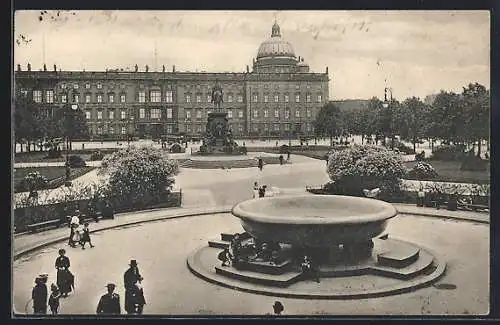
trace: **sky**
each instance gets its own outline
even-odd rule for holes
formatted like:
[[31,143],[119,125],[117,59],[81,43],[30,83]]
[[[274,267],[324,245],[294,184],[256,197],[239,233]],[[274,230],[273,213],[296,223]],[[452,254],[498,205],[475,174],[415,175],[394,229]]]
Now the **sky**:
[[59,12],[48,10],[39,21],[40,11],[16,11],[14,15],[14,40],[21,40],[13,43],[15,65],[20,64],[25,71],[28,61],[34,70],[40,70],[45,62],[51,71],[55,63],[62,70],[83,71],[101,71],[120,68],[132,70],[136,63],[142,72],[147,64],[153,70],[161,71],[163,64],[169,72],[174,64],[177,71],[244,72],[256,56],[259,45],[270,37],[272,25],[276,19],[281,28],[282,38],[293,45],[296,56],[302,56],[313,72],[323,72],[329,67],[330,85],[330,100],[382,98],[386,87],[390,87],[395,98],[401,100],[413,96],[423,98],[427,95],[437,93],[441,90],[460,92],[465,85],[476,81],[490,88],[490,17],[488,11],[99,11],[63,11]]

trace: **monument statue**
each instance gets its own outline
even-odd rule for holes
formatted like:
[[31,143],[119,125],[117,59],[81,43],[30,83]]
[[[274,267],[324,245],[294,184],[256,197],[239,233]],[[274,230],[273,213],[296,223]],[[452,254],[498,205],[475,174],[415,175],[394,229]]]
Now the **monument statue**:
[[219,110],[219,112],[221,108],[221,104],[223,103],[223,93],[222,88],[218,82],[218,80],[216,80],[216,83],[212,90],[211,102],[215,104],[214,105],[215,110]]
[[214,105],[214,112],[209,113],[208,116],[206,129],[206,133],[203,139],[203,143],[199,150],[201,154],[223,155],[232,154],[242,154],[241,150],[239,150],[238,146],[232,138],[232,133],[229,127],[229,122],[227,116],[227,112],[222,112],[223,94],[223,90],[217,79],[214,86],[213,85],[211,96],[211,101]]

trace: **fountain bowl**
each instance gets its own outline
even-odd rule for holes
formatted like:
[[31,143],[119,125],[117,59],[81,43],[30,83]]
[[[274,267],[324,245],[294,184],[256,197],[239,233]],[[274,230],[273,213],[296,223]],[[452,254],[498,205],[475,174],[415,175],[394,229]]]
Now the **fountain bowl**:
[[286,243],[301,247],[327,247],[342,244],[361,244],[369,242],[385,230],[388,220],[397,215],[397,210],[389,203],[374,199],[335,195],[309,195],[297,195],[270,197],[247,200],[236,204],[232,209],[232,214],[240,219],[242,226],[250,235],[259,240]]

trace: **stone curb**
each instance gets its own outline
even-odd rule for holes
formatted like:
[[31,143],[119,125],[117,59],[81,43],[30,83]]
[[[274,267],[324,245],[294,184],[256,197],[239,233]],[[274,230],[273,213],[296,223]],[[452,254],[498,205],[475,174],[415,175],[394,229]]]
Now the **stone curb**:
[[413,280],[409,280],[408,283],[398,284],[379,289],[369,290],[365,292],[339,292],[333,293],[297,292],[290,291],[285,288],[274,288],[271,290],[258,288],[254,284],[223,277],[217,274],[209,274],[203,267],[199,267],[195,259],[200,250],[208,246],[206,244],[191,252],[186,260],[187,268],[196,276],[206,281],[220,286],[239,291],[268,296],[281,297],[299,299],[343,300],[354,299],[364,299],[395,295],[411,292],[431,285],[444,276],[446,269],[446,263],[444,259],[433,251],[425,247],[418,246],[432,255],[437,263],[437,268],[430,274],[423,277],[423,279]]
[[448,215],[436,213],[426,212],[413,211],[412,209],[408,209],[403,205],[395,204],[396,210],[401,214],[406,214],[437,218],[444,219],[460,220],[461,221],[474,222],[484,224],[489,224],[491,220],[472,217],[465,217],[453,215]]
[[[179,212],[166,216],[153,217],[151,219],[139,220],[117,224],[113,225],[105,226],[101,228],[90,231],[90,233],[95,233],[116,228],[137,224],[156,221],[180,218],[185,217],[206,215],[213,214],[225,213],[229,213],[231,208],[226,206],[227,207],[212,208],[208,208],[204,211],[197,211],[193,209],[195,211],[189,211],[191,209],[186,208],[188,211]],[[31,247],[21,250],[18,252],[13,254],[13,261],[32,252],[59,242],[67,240],[69,236],[65,235],[47,241],[42,243],[35,244]],[[158,211],[163,208],[148,210],[148,212]]]

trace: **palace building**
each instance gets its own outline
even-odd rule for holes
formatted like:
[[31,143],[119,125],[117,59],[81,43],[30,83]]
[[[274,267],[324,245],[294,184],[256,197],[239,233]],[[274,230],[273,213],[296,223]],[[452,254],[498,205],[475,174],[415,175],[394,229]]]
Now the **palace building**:
[[229,124],[234,137],[257,136],[282,136],[313,135],[313,122],[318,111],[329,99],[329,87],[328,67],[324,73],[312,73],[302,57],[295,55],[293,46],[282,38],[279,25],[274,22],[270,38],[260,44],[251,71],[249,66],[244,73],[177,72],[174,65],[170,71],[153,72],[146,66],[145,71],[139,71],[137,64],[133,72],[119,70],[95,71],[57,71],[55,64],[52,72],[45,67],[40,71],[32,71],[29,64],[26,72],[18,65],[15,74],[16,95],[30,96],[49,115],[60,109],[68,109],[70,104],[74,104],[85,113],[92,139],[118,139],[133,135],[143,138],[157,138],[161,136],[178,135],[200,136],[205,130],[208,113],[214,110],[210,92],[216,81],[223,87],[223,100],[222,109],[228,113]]

